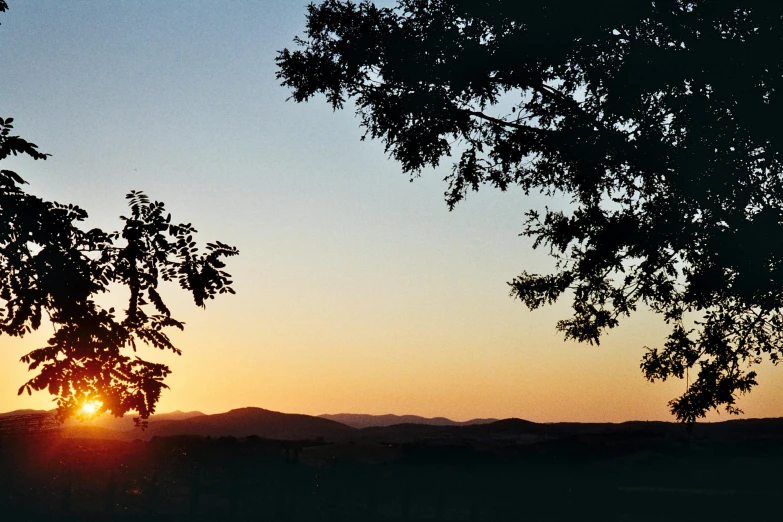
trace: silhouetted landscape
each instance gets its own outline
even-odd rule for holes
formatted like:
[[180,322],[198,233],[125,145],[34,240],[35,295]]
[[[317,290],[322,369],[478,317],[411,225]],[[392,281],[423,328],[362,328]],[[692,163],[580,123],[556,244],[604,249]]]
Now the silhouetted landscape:
[[[681,423],[657,421],[632,421],[621,423],[538,423],[516,418],[502,419],[476,419],[460,422],[441,417],[433,419],[411,415],[326,414],[318,416],[277,412],[255,407],[248,407],[210,415],[199,412],[175,412],[153,415],[147,429],[136,428],[130,417],[116,418],[105,415],[98,419],[83,421],[72,419],[55,428],[59,436],[69,438],[89,438],[133,441],[172,436],[229,437],[242,438],[252,436],[276,440],[315,440],[330,443],[344,442],[478,444],[524,444],[573,438],[624,435],[660,437],[685,437],[688,431]],[[765,419],[732,419],[721,422],[695,423],[691,437],[727,440],[766,439],[783,438],[783,418]],[[15,419],[53,417],[54,413],[40,410],[19,410],[0,414],[0,430],[13,424]],[[338,422],[333,418],[344,418],[346,422]]]
[[[695,424],[690,435],[682,424],[666,422],[587,423],[536,423],[514,418],[485,422],[424,424],[432,420],[408,415],[397,418],[422,422],[358,428],[320,417],[276,412],[258,408],[242,408],[215,415],[179,412],[152,416],[148,429],[128,428],[127,419],[69,422],[62,426],[39,421],[52,416],[51,412],[17,411],[0,415],[0,472],[15,479],[1,483],[1,511],[26,520],[216,520],[502,520],[776,520],[781,494],[773,478],[783,461],[783,419],[754,419]],[[347,418],[382,423],[393,416],[352,415]],[[725,497],[751,502],[723,502]]]
[[422,424],[438,426],[451,426],[481,424],[486,424],[499,420],[494,418],[480,419],[473,419],[462,422],[455,421],[442,417],[429,418],[413,415],[395,415],[391,414],[381,415],[355,414],[341,413],[343,414],[324,414],[319,416],[321,417],[340,422],[355,428],[378,427],[389,426],[399,424]]
[[[783,359],[783,2],[575,1],[15,2],[2,15],[3,112],[0,113],[0,333],[29,373],[1,374],[0,521],[780,521],[783,412],[778,401],[753,391],[766,380],[765,390],[781,390],[760,365],[775,366]],[[498,417],[460,420],[410,414],[325,413],[319,416],[242,407],[214,414],[187,410],[153,414],[163,406],[221,411],[248,402],[311,411],[445,411],[463,418],[492,411]],[[433,199],[398,188],[419,178],[433,176],[443,184]],[[622,368],[640,372],[647,383],[667,382],[668,401],[645,385],[631,383]],[[555,347],[553,340],[594,345],[595,360]],[[666,418],[674,421],[532,422],[536,419]],[[173,379],[175,355],[190,358]]]

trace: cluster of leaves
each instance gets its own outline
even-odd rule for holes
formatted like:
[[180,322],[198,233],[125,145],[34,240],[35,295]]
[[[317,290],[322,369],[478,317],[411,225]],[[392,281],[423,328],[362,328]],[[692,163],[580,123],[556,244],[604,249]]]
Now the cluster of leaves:
[[[22,190],[26,182],[15,172],[0,169],[0,333],[20,337],[40,327],[45,315],[55,331],[46,346],[29,352],[21,360],[38,373],[20,388],[19,393],[46,390],[56,398],[60,418],[68,417],[87,401],[101,402],[101,410],[119,416],[134,410],[143,420],[153,413],[170,370],[166,365],[150,362],[128,352],[135,352],[139,343],[180,354],[166,333],[168,327],[182,329],[184,324],[172,317],[158,290],[161,281],[175,281],[192,295],[196,304],[202,306],[217,294],[234,292],[222,258],[237,255],[237,249],[219,242],[208,243],[204,253],[200,253],[193,240],[194,228],[189,224],[173,224],[162,203],[152,202],[141,191],[128,194],[130,215],[123,218],[123,231],[108,233],[98,229],[82,230],[77,224],[88,216],[82,208],[45,201]],[[41,161],[47,158],[33,144],[11,133],[13,119],[0,119],[0,160],[20,153]],[[96,304],[96,297],[120,285],[130,293],[128,308],[120,314]]]
[[673,329],[663,348],[648,350],[640,366],[648,380],[682,378],[687,369],[698,367],[698,376],[683,395],[669,403],[675,416],[688,423],[717,407],[737,414],[736,398],[756,384],[753,367],[766,356],[777,364],[783,349],[783,176],[783,134],[778,123],[783,109],[783,62],[779,57],[783,36],[783,4],[761,1],[654,0],[607,0],[598,9],[594,3],[566,0],[399,0],[395,8],[381,8],[370,3],[330,0],[308,7],[306,33],[278,55],[278,76],[298,103],[323,93],[335,110],[352,98],[368,136],[381,139],[405,172],[414,175],[456,153],[446,198],[450,208],[485,183],[503,190],[515,184],[527,192],[566,196],[572,203],[570,212],[529,212],[525,232],[556,258],[556,273],[545,275],[524,273],[510,282],[511,293],[533,310],[566,294],[573,297],[573,316],[557,325],[567,338],[598,344],[600,336],[642,304],[661,314]]

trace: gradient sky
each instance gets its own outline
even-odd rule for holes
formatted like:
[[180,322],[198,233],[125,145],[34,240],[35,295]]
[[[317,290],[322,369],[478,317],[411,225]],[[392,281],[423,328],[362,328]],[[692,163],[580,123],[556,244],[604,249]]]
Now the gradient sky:
[[[321,98],[302,105],[286,101],[288,93],[275,78],[274,57],[303,29],[306,2],[297,0],[230,2],[115,2],[9,0],[10,10],[0,17],[1,117],[14,116],[16,131],[53,156],[46,162],[19,159],[3,162],[30,182],[29,190],[40,197],[82,206],[91,214],[88,225],[116,231],[126,208],[124,194],[134,188],[166,203],[176,221],[194,223],[201,243],[217,239],[240,248],[241,255],[229,261],[237,296],[221,296],[204,310],[196,308],[175,286],[165,289],[174,316],[187,322],[186,331],[171,334],[183,354],[181,358],[149,349],[142,356],[170,364],[173,371],[158,410],[200,410],[210,414],[246,405],[307,414],[348,412],[441,415],[460,420],[477,417],[518,417],[536,421],[575,421],[672,420],[665,403],[683,391],[684,381],[649,384],[638,369],[645,345],[660,346],[667,330],[658,317],[640,311],[596,347],[563,341],[554,324],[568,315],[568,302],[531,313],[509,297],[506,282],[522,271],[549,272],[552,262],[519,234],[526,209],[564,203],[484,189],[449,212],[443,199],[446,166],[411,182],[376,142],[359,142],[362,132],[351,110],[334,113]],[[53,407],[47,393],[16,397],[16,389],[29,377],[18,357],[43,344],[51,331],[40,331],[23,339],[0,337],[0,410]],[[781,372],[767,363],[759,371],[760,386],[739,403],[749,417],[783,416]]]

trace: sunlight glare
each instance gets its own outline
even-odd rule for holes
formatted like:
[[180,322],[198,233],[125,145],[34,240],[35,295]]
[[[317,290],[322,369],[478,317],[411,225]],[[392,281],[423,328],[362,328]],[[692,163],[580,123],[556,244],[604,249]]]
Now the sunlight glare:
[[102,403],[98,401],[88,401],[83,404],[81,408],[81,413],[90,416],[95,414],[99,409]]

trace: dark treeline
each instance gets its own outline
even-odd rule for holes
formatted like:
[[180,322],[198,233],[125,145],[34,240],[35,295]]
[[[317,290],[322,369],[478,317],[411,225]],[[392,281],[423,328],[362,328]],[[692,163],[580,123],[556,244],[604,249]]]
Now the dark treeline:
[[53,435],[0,440],[0,520],[156,521],[229,520],[333,521],[354,520],[424,521],[597,520],[638,521],[667,520],[777,520],[781,494],[773,478],[783,463],[783,449],[776,438],[739,442],[631,432],[613,434],[587,435],[538,443],[479,449],[472,445],[290,442],[259,439],[172,437],[132,442],[63,438]]

